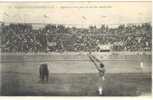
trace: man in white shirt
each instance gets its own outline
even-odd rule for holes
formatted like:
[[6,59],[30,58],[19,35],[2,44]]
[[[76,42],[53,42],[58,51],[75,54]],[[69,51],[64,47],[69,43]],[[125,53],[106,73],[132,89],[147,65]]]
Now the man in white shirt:
[[103,95],[103,86],[105,78],[104,75],[105,77],[105,70],[106,72],[104,65],[100,60],[95,57],[91,55],[89,55],[90,60],[95,64],[97,71],[98,69],[99,74],[99,78],[98,82],[99,84],[97,85],[99,85],[98,89],[99,95]]

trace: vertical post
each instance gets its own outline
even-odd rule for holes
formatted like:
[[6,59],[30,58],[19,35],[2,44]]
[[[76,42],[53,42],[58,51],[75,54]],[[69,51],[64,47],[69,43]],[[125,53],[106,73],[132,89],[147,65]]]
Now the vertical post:
[[48,35],[46,31],[45,36],[46,42],[45,40],[46,44],[46,54],[47,52],[48,45],[48,41],[47,37]]

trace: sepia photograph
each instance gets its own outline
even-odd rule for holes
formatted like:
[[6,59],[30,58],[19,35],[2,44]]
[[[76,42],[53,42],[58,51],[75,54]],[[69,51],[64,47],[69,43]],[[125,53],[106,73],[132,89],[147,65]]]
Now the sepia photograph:
[[112,96],[130,96],[130,97],[147,96],[152,97],[152,6],[151,1],[123,2],[119,1],[115,2],[72,2],[68,1],[62,2],[36,2],[38,3],[30,2],[17,2],[0,2],[0,96],[95,96],[99,97]]

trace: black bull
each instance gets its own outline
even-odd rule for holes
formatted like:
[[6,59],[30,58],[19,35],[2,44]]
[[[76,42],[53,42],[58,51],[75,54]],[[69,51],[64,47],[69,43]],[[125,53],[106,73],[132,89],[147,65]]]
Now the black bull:
[[46,81],[48,81],[49,74],[48,65],[46,64],[41,64],[39,70],[40,78],[43,82],[46,78]]

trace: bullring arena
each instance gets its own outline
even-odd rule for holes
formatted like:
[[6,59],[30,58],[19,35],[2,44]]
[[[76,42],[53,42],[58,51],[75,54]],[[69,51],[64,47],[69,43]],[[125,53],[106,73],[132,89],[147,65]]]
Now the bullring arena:
[[[65,52],[61,53],[41,53],[37,54],[27,53],[28,54],[20,53],[15,54],[9,53],[5,53],[1,54],[1,79],[4,81],[1,81],[1,95],[7,96],[7,95],[34,96],[40,96],[44,95],[49,96],[97,96],[99,95],[97,90],[98,86],[98,72],[94,64],[90,60],[86,52]],[[128,52],[111,52],[105,53],[93,52],[92,55],[99,59],[104,63],[106,70],[105,80],[103,84],[104,84],[104,89],[103,96],[132,96],[151,95],[151,54],[136,53]],[[48,83],[41,83],[39,80],[39,65],[44,62],[48,64],[50,74]]]

